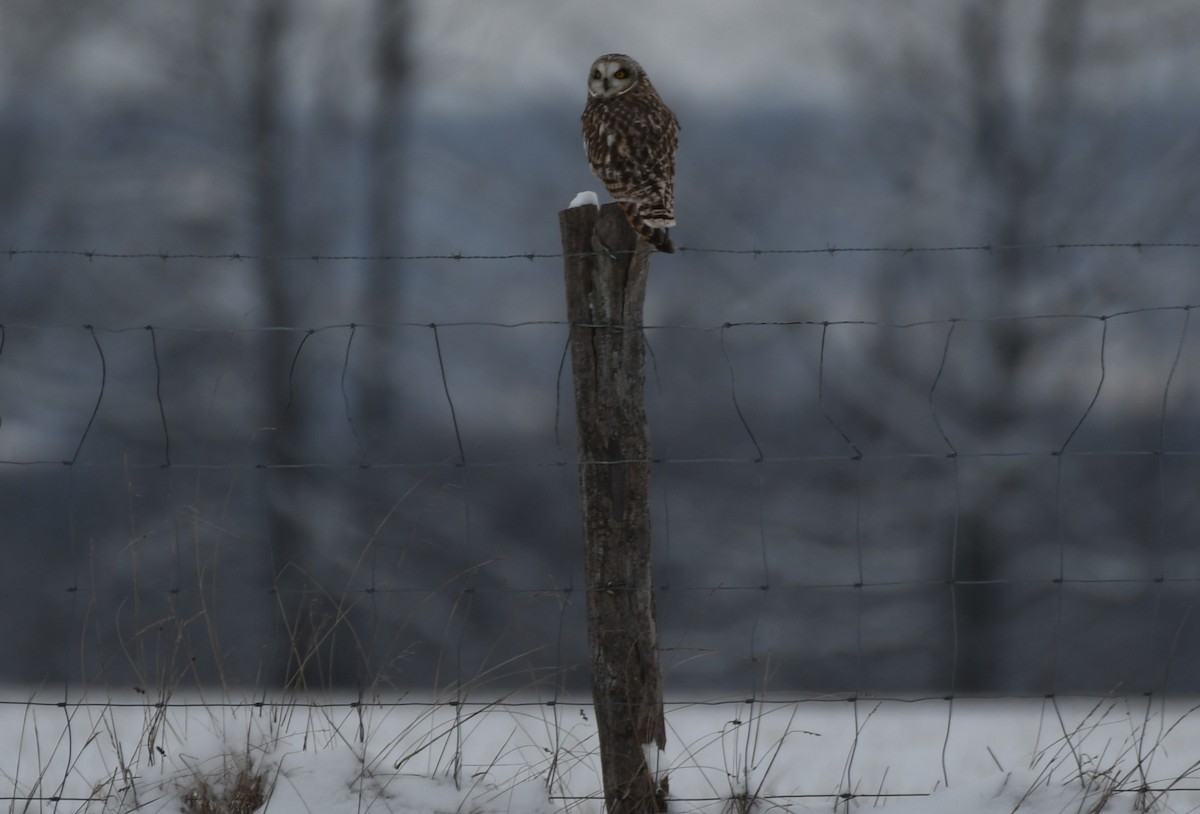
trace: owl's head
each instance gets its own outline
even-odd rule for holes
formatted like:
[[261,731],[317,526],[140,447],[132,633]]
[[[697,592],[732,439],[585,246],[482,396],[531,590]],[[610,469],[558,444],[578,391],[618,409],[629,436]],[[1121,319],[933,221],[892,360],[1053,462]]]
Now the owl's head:
[[588,82],[588,91],[590,97],[611,97],[618,96],[628,91],[645,77],[645,72],[638,62],[623,54],[607,54],[596,59],[590,70]]

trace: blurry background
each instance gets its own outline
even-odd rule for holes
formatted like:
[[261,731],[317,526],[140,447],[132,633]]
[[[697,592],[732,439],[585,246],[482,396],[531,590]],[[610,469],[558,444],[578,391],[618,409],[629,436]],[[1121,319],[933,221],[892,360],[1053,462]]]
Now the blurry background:
[[[1190,311],[1200,300],[1200,10],[1192,0],[979,0],[546,3],[541,0],[98,0],[88,3],[0,0],[0,251],[0,645],[0,680],[150,687],[174,683],[428,688],[482,681],[501,686],[585,689],[587,676],[573,422],[556,213],[581,189],[599,189],[583,158],[579,125],[587,69],[595,55],[620,50],[640,60],[683,124],[674,237],[689,252],[653,259],[647,310],[657,574],[667,693],[747,691],[1029,694],[1200,690],[1200,635],[1193,612],[1200,584],[1200,329]],[[990,247],[950,251],[858,252],[843,248]],[[761,256],[700,250],[834,250]],[[1081,242],[1181,246],[1053,248]]]

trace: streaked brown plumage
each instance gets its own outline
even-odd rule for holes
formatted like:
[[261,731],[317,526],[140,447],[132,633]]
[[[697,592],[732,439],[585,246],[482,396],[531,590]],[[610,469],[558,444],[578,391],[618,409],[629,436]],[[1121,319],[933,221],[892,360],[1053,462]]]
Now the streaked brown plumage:
[[622,208],[633,227],[654,247],[664,252],[674,252],[675,248],[668,235],[668,228],[675,225],[674,208],[675,155],[680,127],[676,118],[657,93],[640,64],[624,54],[609,54],[600,57],[592,64],[588,84],[589,95],[582,117],[585,150],[592,170],[603,182],[613,198]]

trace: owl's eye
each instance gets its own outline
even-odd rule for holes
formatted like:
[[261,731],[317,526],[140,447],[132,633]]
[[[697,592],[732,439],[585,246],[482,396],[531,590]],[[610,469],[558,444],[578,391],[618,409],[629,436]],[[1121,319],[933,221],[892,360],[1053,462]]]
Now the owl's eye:
[[624,69],[619,69],[614,73],[614,77],[618,79],[624,79],[628,76],[628,72]]
[[601,72],[598,70],[594,70],[592,73],[592,79],[596,79],[597,80],[601,78]]

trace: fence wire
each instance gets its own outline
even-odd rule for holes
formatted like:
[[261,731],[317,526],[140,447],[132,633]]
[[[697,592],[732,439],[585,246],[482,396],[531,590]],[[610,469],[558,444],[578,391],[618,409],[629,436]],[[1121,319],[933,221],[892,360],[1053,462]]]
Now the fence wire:
[[[31,709],[134,708],[543,710],[580,708],[581,604],[590,587],[579,584],[574,455],[565,320],[401,320],[278,325],[74,324],[23,320],[0,321],[0,476],[17,485],[3,511],[9,545],[22,551],[0,592],[29,616],[58,617],[36,631],[39,644],[62,654],[42,678],[63,689],[55,699],[0,696],[0,706]],[[1107,697],[1131,692],[1152,700],[1198,690],[1190,615],[1200,574],[1191,552],[1200,519],[1193,506],[1200,454],[1193,301],[1092,312],[1053,311],[906,320],[811,319],[649,324],[652,419],[669,439],[650,462],[656,498],[657,596],[668,666],[667,709],[851,704],[857,721],[874,704],[944,703],[947,741],[958,701]],[[989,436],[970,427],[969,413],[988,408],[959,356],[985,348],[978,335],[995,329],[1052,331],[1050,342],[1077,343],[1068,383],[1026,412],[1037,425]],[[416,367],[403,420],[414,422],[412,451],[378,443],[357,387],[374,372],[357,366],[369,335],[389,330],[426,335],[425,350],[404,357]],[[184,386],[193,356],[234,335],[256,357],[258,342],[287,342],[279,405],[222,410],[220,384],[201,394]],[[883,411],[911,434],[919,417],[930,422],[919,442],[897,443],[864,406],[879,396],[848,379],[888,372],[884,366],[846,369],[847,359],[881,349],[850,338],[857,331],[921,339],[922,356],[894,376],[917,380]],[[266,644],[276,681],[255,680],[253,700],[224,697],[189,700],[170,690],[221,673],[222,637],[238,638],[216,608],[225,602],[258,626],[248,639]],[[1197,250],[1200,242],[761,249],[681,247],[682,254],[805,255]],[[1077,651],[1102,645],[1105,636],[1086,636],[1089,612],[1108,622],[1137,610],[1151,624],[1119,639],[1148,669],[1108,688],[1081,683],[1076,675],[1108,654]],[[533,382],[487,382],[464,347],[542,332],[558,337]],[[288,548],[266,512],[291,513],[319,527],[323,492],[346,505],[322,532],[347,552]],[[807,331],[815,361],[776,393],[753,354]],[[408,658],[402,631],[414,629],[444,694],[418,698],[396,691],[388,666]],[[8,258],[253,262],[259,255],[13,249]],[[533,261],[563,259],[552,251],[500,254],[318,255],[271,258],[315,262]],[[962,667],[1005,666],[1040,649],[1044,665],[1018,684],[990,690]],[[817,798],[850,801],[921,795],[858,790],[849,770],[839,793],[763,795],[778,803]],[[1151,324],[1158,379],[1112,326]],[[1122,410],[1100,408],[1111,393],[1143,405],[1135,427],[1114,426]],[[523,431],[507,446],[490,438],[508,423],[528,427],[524,409],[553,426]],[[699,400],[724,417],[707,452],[705,422],[686,412]],[[795,393],[804,393],[803,438],[823,437],[808,451],[779,428],[802,412]],[[25,402],[30,392],[63,392],[75,402],[67,412]],[[787,654],[796,628],[812,617],[828,629]],[[233,569],[218,566],[217,549],[237,542],[269,563],[238,554]],[[1012,557],[1024,510],[1040,543]],[[1123,516],[1116,494],[1136,480],[1146,489],[1129,498],[1141,508]],[[699,375],[681,349],[704,344],[710,368]],[[118,680],[146,697],[124,700],[97,692]],[[260,441],[295,421],[302,444]],[[330,664],[353,650],[365,673],[340,673]],[[321,700],[306,692],[357,687],[351,699]],[[721,673],[746,690],[696,689]],[[549,541],[527,551],[518,542],[532,530]],[[420,567],[409,584],[404,569],[424,556],[442,563]],[[686,681],[690,665],[706,658],[718,665]],[[702,397],[670,390],[704,378]],[[1021,650],[1010,641],[1038,629],[1036,645]],[[977,651],[979,641],[1012,651],[1003,658]],[[836,663],[825,674],[804,668],[805,659]],[[897,685],[879,681],[890,668],[908,677]],[[88,797],[2,797],[81,803]],[[705,533],[728,539],[693,552]],[[1158,791],[1144,783],[1115,789],[1119,793]],[[794,493],[825,489],[801,505]],[[601,797],[553,795],[570,804]],[[521,389],[521,410],[503,407]],[[214,376],[234,376],[227,358]],[[25,549],[55,545],[41,558]]]
[[[423,261],[434,260],[479,261],[560,259],[565,256],[562,252],[534,251],[507,253],[464,253],[460,252],[412,254],[295,254],[275,255],[239,253],[108,252],[93,250],[15,248],[6,252],[10,259],[26,256],[35,257],[76,257],[89,260],[130,259],[244,261],[271,260],[325,262],[348,261]],[[1200,249],[1200,243],[1141,241],[1115,242],[1092,241],[1084,242],[969,244],[925,246],[917,245],[895,246],[836,246],[784,248],[737,248],[677,246],[677,253],[720,254],[740,256],[869,254],[986,253],[1037,250],[1065,251],[1091,249],[1131,249],[1137,251],[1157,249]]]

